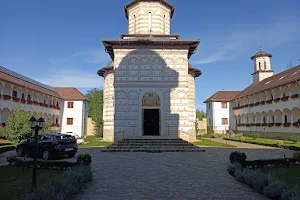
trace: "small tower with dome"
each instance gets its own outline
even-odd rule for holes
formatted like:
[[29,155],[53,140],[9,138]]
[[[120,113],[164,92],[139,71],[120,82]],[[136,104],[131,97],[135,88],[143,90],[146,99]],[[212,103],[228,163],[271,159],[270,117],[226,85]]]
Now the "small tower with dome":
[[262,46],[260,44],[260,48],[258,52],[250,58],[254,61],[254,73],[250,74],[253,76],[253,83],[256,83],[261,81],[265,79],[274,75],[274,71],[271,68],[271,61],[272,55],[262,50]]

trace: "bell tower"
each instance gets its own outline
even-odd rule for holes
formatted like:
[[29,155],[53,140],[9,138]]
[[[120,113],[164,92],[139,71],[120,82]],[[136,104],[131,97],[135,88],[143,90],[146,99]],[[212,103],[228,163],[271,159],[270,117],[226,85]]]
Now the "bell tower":
[[262,50],[262,46],[260,44],[260,48],[258,52],[253,56],[251,58],[254,62],[254,73],[250,74],[253,76],[253,83],[259,82],[265,79],[274,75],[274,71],[271,68],[271,61],[272,55]]
[[128,20],[128,34],[139,34],[160,35],[170,35],[171,31],[170,30],[170,22],[174,12],[175,8],[171,5],[165,0],[134,0],[125,6],[125,13]]

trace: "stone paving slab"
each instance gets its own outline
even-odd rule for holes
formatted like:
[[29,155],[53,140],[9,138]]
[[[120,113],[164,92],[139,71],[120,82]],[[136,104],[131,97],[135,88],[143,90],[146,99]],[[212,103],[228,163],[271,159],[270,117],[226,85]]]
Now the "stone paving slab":
[[283,157],[284,153],[291,157],[292,152],[288,150],[278,149],[268,149],[204,148],[207,152],[193,153],[158,153],[154,154],[140,153],[101,153],[101,148],[80,149],[82,153],[87,152],[91,154],[93,160],[92,164],[94,172],[94,180],[85,186],[83,190],[75,199],[78,200],[96,200],[100,199],[111,200],[122,200],[120,199],[137,200],[159,199],[170,200],[178,199],[182,200],[195,199],[220,200],[228,199],[233,200],[265,200],[265,197],[247,186],[237,181],[227,173],[228,158],[231,151],[240,150],[246,153],[249,159],[257,159]]

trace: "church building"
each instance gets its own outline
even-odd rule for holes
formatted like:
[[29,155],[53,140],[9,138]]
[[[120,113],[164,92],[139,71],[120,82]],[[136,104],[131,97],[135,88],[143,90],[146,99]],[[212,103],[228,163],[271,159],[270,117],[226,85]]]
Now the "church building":
[[104,125],[103,129],[104,133],[104,140],[113,142],[125,138],[136,136],[160,136],[164,137],[173,136],[181,138],[188,141],[192,141],[196,140],[195,126],[196,117],[195,98],[195,78],[201,76],[201,71],[192,67],[189,61],[190,57],[194,54],[200,42],[199,40],[182,40],[179,35],[171,34],[171,20],[173,16],[175,8],[167,2],[162,0],[134,0],[125,6],[125,15],[128,20],[128,34],[121,34],[119,39],[103,41],[104,46],[112,61],[109,64],[98,71],[98,75],[104,77],[104,102],[103,117]]
[[271,61],[272,55],[260,49],[252,58],[254,66],[254,72],[252,73],[253,83],[230,100],[230,129],[243,134],[249,135],[254,132],[260,134],[261,137],[287,139],[292,136],[300,136],[300,130],[300,65],[293,67],[274,75],[271,65]]

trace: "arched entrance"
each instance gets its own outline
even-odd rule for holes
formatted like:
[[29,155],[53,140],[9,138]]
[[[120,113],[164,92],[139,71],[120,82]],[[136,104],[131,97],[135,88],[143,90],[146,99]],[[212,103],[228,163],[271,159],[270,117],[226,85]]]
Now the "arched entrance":
[[161,106],[160,97],[155,93],[151,92],[145,94],[142,99],[142,106],[143,126],[143,135],[146,136],[159,136],[160,134],[160,104]]

